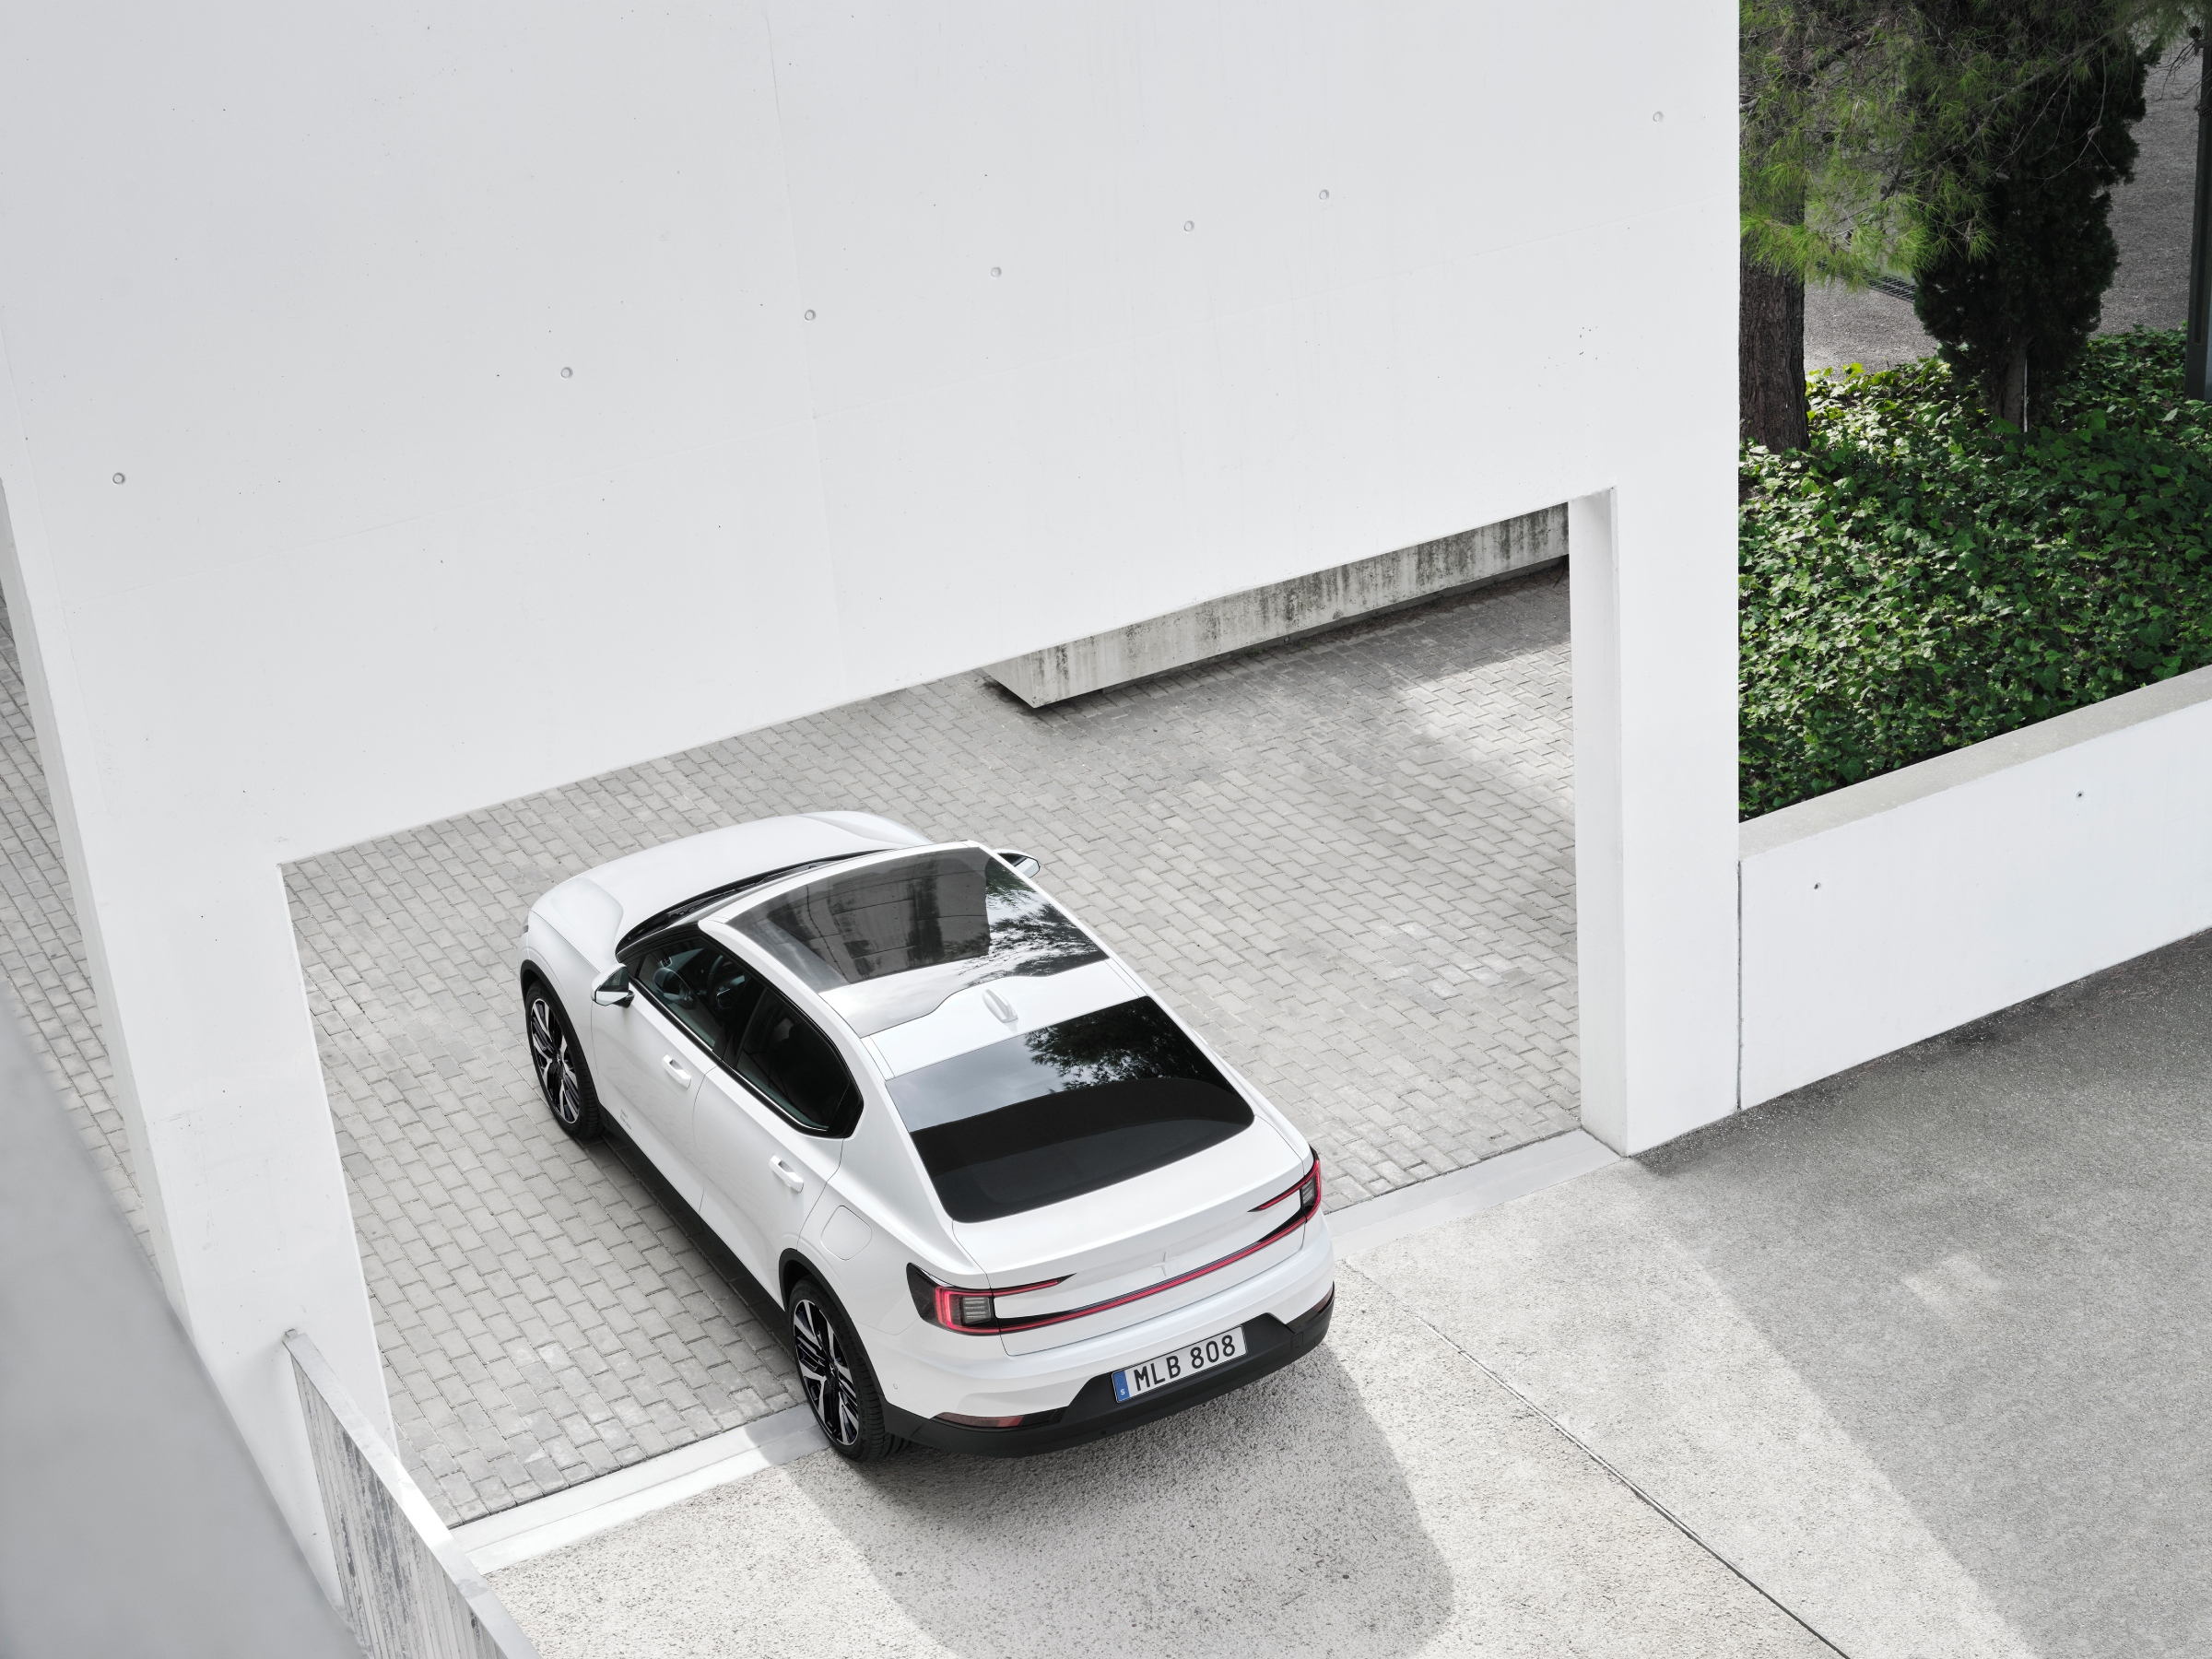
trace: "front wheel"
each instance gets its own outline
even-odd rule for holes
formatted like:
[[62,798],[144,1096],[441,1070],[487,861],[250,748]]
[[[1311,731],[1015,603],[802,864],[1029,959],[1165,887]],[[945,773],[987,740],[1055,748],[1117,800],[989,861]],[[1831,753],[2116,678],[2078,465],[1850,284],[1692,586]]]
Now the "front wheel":
[[573,1032],[551,990],[542,981],[532,978],[525,985],[524,998],[526,1020],[533,1066],[549,1111],[566,1134],[582,1143],[600,1138],[606,1127],[588,1067]]
[[806,1400],[833,1451],[852,1461],[864,1462],[885,1458],[905,1443],[885,1428],[882,1397],[867,1359],[841,1309],[816,1282],[804,1278],[793,1286],[787,1309],[794,1355]]

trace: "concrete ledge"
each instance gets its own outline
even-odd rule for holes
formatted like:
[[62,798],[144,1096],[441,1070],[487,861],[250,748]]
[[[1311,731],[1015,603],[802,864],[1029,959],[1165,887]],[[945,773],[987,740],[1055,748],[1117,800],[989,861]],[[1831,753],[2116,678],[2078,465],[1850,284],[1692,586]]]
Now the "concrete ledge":
[[536,1649],[440,1519],[401,1462],[307,1335],[296,1329],[284,1334],[341,1583],[344,1616],[364,1650],[376,1659],[404,1654],[409,1659],[539,1659]]
[[1747,859],[2040,758],[2212,700],[2212,666],[2131,691],[1745,821],[1739,828],[1739,855]]
[[1739,829],[1740,1035],[1739,1104],[1753,1106],[2212,926],[2212,667],[2114,698],[1744,823]]
[[1330,1232],[1340,1259],[1515,1200],[1618,1161],[1618,1155],[1583,1131],[1572,1130],[1327,1214]]
[[464,1525],[452,1535],[479,1571],[488,1574],[553,1551],[712,1489],[821,1450],[827,1445],[806,1406],[797,1406],[736,1429]]
[[984,672],[1035,708],[1252,647],[1294,638],[1524,572],[1565,559],[1568,551],[1567,511],[1563,504],[1433,541],[1210,601],[1127,627],[991,665]]

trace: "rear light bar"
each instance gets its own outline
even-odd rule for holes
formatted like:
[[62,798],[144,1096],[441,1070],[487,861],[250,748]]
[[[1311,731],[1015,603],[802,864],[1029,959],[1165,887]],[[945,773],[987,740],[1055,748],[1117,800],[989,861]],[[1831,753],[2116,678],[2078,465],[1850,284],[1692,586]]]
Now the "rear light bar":
[[1016,1287],[977,1289],[938,1283],[911,1263],[907,1270],[910,1290],[920,1316],[947,1329],[979,1334],[994,1332],[1003,1328],[994,1302],[997,1297],[1017,1295],[1052,1288],[1065,1281],[1065,1277]]
[[1296,1183],[1264,1203],[1253,1207],[1253,1213],[1271,1209],[1295,1194],[1300,1202],[1300,1215],[1303,1216],[1317,1208],[1321,1198],[1322,1176],[1317,1152],[1307,1171]]
[[1202,1266],[1132,1292],[1088,1305],[1033,1317],[1000,1317],[995,1299],[1048,1288],[1065,1281],[1065,1277],[1014,1288],[981,1289],[941,1284],[911,1263],[906,1270],[911,1294],[919,1316],[947,1330],[974,1335],[1011,1333],[1071,1322],[1175,1288],[1265,1250],[1301,1228],[1320,1211],[1322,1194],[1320,1160],[1316,1153],[1305,1173],[1292,1185],[1249,1213],[1267,1212],[1295,1195],[1299,1201],[1294,1212],[1260,1240]]

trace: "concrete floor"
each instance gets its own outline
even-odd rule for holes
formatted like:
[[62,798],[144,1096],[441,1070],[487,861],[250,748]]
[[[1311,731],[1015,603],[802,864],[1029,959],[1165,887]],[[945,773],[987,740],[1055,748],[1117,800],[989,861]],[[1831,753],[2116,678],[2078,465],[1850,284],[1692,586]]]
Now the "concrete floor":
[[2203,1335],[2212,1321],[2212,935],[2208,933],[1764,1107],[1671,1147],[1355,1259],[1331,1342],[1296,1370],[1159,1427],[1072,1454],[1005,1465],[917,1455],[865,1472],[817,1456],[496,1576],[496,1586],[547,1654],[801,1653],[823,1645],[802,1591],[816,1590],[839,1652],[976,1655],[1099,1651],[1713,1654],[1825,1652],[1807,1629],[1855,1659],[1985,1655],[2131,1659],[2212,1651],[2212,1444]]
[[2212,1387],[2202,1364],[2212,1288],[2212,935],[2203,935],[1547,1194],[1375,1253],[1367,1267],[1403,1300],[1552,1413],[1778,1598],[1852,1654],[2030,1654],[2141,1658],[2211,1651]]
[[1821,1645],[1645,1505],[1373,1283],[1347,1272],[1329,1342],[1295,1368],[1143,1432],[1043,1459],[1005,1464],[918,1453],[859,1469],[823,1452],[493,1577],[495,1587],[548,1659],[837,1653],[989,1656],[1331,1653],[1378,1659],[1414,1653],[1702,1659],[1819,1654]]
[[[2138,324],[2158,328],[2180,327],[2185,320],[2196,131],[2197,65],[2193,62],[2178,71],[2154,66],[2146,88],[2147,115],[2135,130],[2140,151],[2134,182],[2115,189],[2112,222],[2123,257],[2113,285],[2104,299],[2100,332],[2118,332]],[[1855,293],[1831,286],[1808,291],[1806,342],[1807,372],[1858,363],[1877,370],[1931,354],[1936,346],[1921,328],[1911,301],[1875,289]]]

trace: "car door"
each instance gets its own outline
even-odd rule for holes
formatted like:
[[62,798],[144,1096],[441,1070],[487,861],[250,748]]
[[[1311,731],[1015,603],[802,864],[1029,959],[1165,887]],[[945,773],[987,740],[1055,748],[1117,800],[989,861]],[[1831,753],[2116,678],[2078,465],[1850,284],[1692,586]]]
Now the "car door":
[[798,1234],[838,1166],[859,1106],[860,1094],[834,1044],[776,989],[765,986],[751,1008],[742,1033],[724,1051],[731,1074],[719,1076],[701,1088],[697,1120],[698,1154],[706,1187],[706,1217],[764,1286],[776,1284],[776,1258]]
[[[594,1005],[594,1056],[600,1083],[618,1097],[624,1127],[688,1202],[699,1204],[701,1185],[696,1164],[694,1121],[696,1100],[702,1079],[713,1070],[712,1056],[734,1032],[726,1031],[725,1006],[733,990],[742,991],[751,982],[732,952],[693,930],[682,929],[649,941],[626,960],[633,996],[623,1006]],[[736,1027],[741,1030],[747,1007],[737,1010]]]

